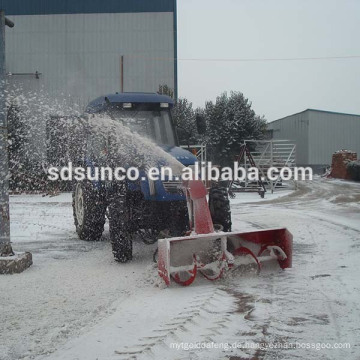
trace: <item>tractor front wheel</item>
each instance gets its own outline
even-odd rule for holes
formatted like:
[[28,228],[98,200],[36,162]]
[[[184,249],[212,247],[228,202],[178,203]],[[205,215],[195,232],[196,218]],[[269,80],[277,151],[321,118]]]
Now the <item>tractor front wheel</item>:
[[209,207],[213,223],[221,226],[224,232],[230,232],[232,224],[231,219],[231,214],[230,205],[227,189],[217,186],[209,189]]

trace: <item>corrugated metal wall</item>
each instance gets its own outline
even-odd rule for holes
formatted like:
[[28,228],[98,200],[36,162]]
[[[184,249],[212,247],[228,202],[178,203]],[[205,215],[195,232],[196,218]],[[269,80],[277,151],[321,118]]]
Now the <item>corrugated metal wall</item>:
[[27,87],[37,89],[41,83],[51,95],[63,97],[62,93],[72,95],[75,101],[84,105],[90,100],[102,94],[120,91],[121,82],[120,69],[120,57],[124,54],[124,90],[153,92],[158,90],[159,84],[166,84],[174,89],[174,14],[170,12],[145,13],[70,14],[54,15],[22,15],[10,16],[15,23],[15,27],[6,33],[6,71],[12,73],[25,73],[38,71],[42,74],[38,80],[33,77],[16,77],[16,83],[24,82]]
[[332,154],[336,151],[343,149],[352,150],[357,152],[359,159],[360,157],[360,116],[337,113],[333,113],[318,111],[310,111],[309,112],[310,125],[309,132],[309,164],[314,164],[318,165],[331,164]]
[[295,114],[272,122],[268,124],[268,129],[272,130],[274,140],[293,140],[296,144],[296,161],[297,165],[304,165],[308,164],[308,160],[309,154],[308,155],[309,125],[309,120],[307,111],[301,113]]
[[297,165],[303,165],[322,166],[331,164],[332,154],[336,151],[343,149],[352,150],[358,152],[358,158],[360,158],[360,115],[354,115],[329,112],[309,109],[305,111],[272,122],[268,124],[268,128],[273,131],[273,139],[288,139],[296,141],[297,149]]

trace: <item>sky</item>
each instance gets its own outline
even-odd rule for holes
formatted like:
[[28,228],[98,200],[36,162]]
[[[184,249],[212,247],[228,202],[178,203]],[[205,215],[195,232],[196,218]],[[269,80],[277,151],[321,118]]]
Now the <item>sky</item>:
[[[224,91],[241,91],[251,102],[255,112],[270,121],[310,108],[340,112],[360,114],[360,0],[183,0],[178,0],[178,74],[179,96],[188,98],[195,107],[204,105],[206,101],[213,100]],[[271,59],[341,57],[344,56],[358,56],[357,58],[309,60],[259,61],[192,61],[188,59]]]

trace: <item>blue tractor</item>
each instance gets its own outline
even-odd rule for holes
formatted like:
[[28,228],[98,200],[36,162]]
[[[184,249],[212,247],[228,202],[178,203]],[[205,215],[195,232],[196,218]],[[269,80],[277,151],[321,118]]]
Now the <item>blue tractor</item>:
[[[112,249],[115,259],[120,262],[126,262],[132,259],[132,247],[133,239],[138,238],[148,244],[154,244],[160,236],[182,236],[189,228],[189,222],[186,198],[181,186],[181,179],[174,181],[149,180],[146,178],[135,181],[126,180],[122,181],[102,182],[85,180],[75,184],[73,194],[73,210],[76,229],[80,238],[84,240],[99,240],[103,233],[106,215],[109,219],[110,235]],[[149,138],[165,151],[185,166],[194,165],[197,159],[192,153],[180,147],[171,114],[171,109],[175,102],[168,96],[150,93],[116,93],[100,97],[90,102],[86,109],[86,114],[103,114],[119,122],[144,137]],[[215,188],[210,191],[210,208],[214,223],[221,224],[225,231],[230,231],[231,219],[229,203],[225,189]],[[91,137],[95,137],[96,143],[96,134],[92,134],[87,141],[84,160],[86,166],[99,164],[96,148]],[[198,129],[204,129],[204,120],[198,116],[197,121]],[[116,164],[125,167],[133,164]]]

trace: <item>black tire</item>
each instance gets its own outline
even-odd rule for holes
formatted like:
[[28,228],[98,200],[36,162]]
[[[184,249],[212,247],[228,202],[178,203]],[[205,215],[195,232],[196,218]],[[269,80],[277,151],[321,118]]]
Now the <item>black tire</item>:
[[86,181],[76,183],[73,193],[73,202],[72,200],[74,221],[79,238],[86,241],[96,241],[100,239],[104,230],[106,207],[106,202],[104,196],[100,191],[94,190],[93,185],[87,181]]
[[173,226],[172,230],[173,232],[172,236],[178,236],[176,237],[184,236],[187,231],[190,230],[189,217],[187,205],[187,201],[179,201],[174,204],[174,212],[173,210],[174,216]]
[[228,196],[228,193],[226,189],[221,187],[214,187],[209,189],[209,207],[213,223],[222,226],[224,232],[230,232],[232,224],[231,219],[231,215],[230,204]]
[[118,192],[111,200],[109,207],[110,242],[111,240],[112,250],[115,260],[124,263],[132,260],[132,234],[129,227],[129,204],[127,203],[126,194],[122,194]]

